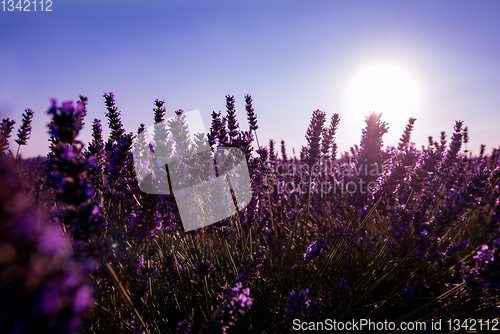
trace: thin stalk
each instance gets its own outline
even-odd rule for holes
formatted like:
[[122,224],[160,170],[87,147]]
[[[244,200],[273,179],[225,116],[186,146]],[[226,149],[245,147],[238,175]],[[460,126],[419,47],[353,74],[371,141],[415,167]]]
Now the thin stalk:
[[311,192],[312,184],[311,186],[312,180],[312,170],[309,170],[309,174],[308,191],[308,196],[306,208],[306,212],[304,225],[305,227],[304,229],[303,242],[306,246],[307,244],[307,233],[304,232],[307,230],[308,221],[309,217],[309,213],[311,200]]
[[208,287],[207,276],[204,276],[204,294],[206,306],[207,316],[208,317],[210,313],[210,310],[208,300]]
[[17,153],[16,154],[16,158],[14,159],[18,160],[20,149],[21,145],[18,145]]
[[433,300],[425,305],[412,312],[405,316],[401,318],[397,321],[399,323],[404,320],[409,318],[415,314],[416,314],[422,310],[436,303],[440,302],[447,297],[451,295],[461,288],[465,287],[466,283],[467,282],[462,282],[462,283],[449,290]]
[[98,309],[102,312],[107,314],[107,315],[112,317],[120,323],[125,328],[129,328],[129,323],[126,322],[118,316],[113,313],[103,306],[95,302],[94,305],[94,307]]
[[132,311],[140,323],[144,331],[148,334],[150,334],[150,333],[139,312],[135,307],[128,293],[121,283],[118,277],[113,269],[109,264],[108,262],[104,261],[103,260],[103,264],[107,271],[109,272],[122,295],[125,299],[129,305],[132,310]]

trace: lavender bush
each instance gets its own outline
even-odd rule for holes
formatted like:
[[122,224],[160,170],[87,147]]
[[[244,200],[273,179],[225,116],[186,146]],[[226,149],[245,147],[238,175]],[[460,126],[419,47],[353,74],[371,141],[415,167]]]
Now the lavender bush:
[[[307,145],[298,157],[288,157],[283,139],[279,151],[274,140],[261,147],[257,138],[258,123],[251,96],[245,95],[248,132],[236,120],[235,96],[226,96],[226,114],[214,111],[207,140],[213,151],[219,146],[238,147],[245,153],[252,183],[252,199],[245,208],[218,223],[185,233],[174,196],[143,193],[135,175],[148,166],[134,166],[132,145],[170,155],[173,147],[187,151],[202,144],[204,138],[198,134],[193,142],[181,116],[179,124],[165,122],[164,101],[156,100],[150,120],[160,124],[149,144],[143,123],[135,135],[124,130],[113,92],[104,95],[111,135],[106,141],[102,135],[102,119],[92,120],[92,142],[86,146],[77,139],[86,115],[87,98],[81,96],[77,104],[53,102],[49,127],[51,150],[45,162],[18,159],[9,153],[8,140],[15,122],[4,118],[0,134],[0,158],[7,173],[2,173],[2,182],[10,186],[1,189],[0,268],[0,328],[7,333],[55,332],[118,333],[280,333],[293,331],[295,318],[303,322],[361,319],[376,321],[421,321],[429,324],[437,319],[493,319],[499,315],[500,209],[500,150],[473,157],[461,148],[469,140],[467,128],[458,120],[448,144],[444,131],[438,143],[430,137],[428,146],[417,148],[410,137],[417,120],[411,117],[397,147],[383,147],[383,137],[389,127],[377,113],[368,115],[360,143],[338,157],[335,135],[342,118],[335,113],[329,121],[324,111],[315,110],[306,133]],[[16,143],[27,145],[33,113],[27,108]],[[169,183],[152,175],[142,180],[155,188]],[[224,163],[221,159],[217,171],[224,173]],[[193,157],[192,168],[203,168]],[[13,189],[13,178],[24,180]],[[22,301],[22,306],[11,308],[10,304]]]

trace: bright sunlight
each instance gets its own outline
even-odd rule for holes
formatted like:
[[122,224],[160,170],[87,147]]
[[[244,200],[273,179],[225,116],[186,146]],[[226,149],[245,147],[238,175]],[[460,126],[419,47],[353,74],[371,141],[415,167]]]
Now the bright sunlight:
[[404,120],[416,115],[419,96],[419,91],[418,86],[411,73],[401,66],[393,64],[378,64],[363,68],[356,74],[347,91],[347,104],[349,111],[358,114],[367,115],[369,111],[383,112],[383,120],[388,121],[390,125]]

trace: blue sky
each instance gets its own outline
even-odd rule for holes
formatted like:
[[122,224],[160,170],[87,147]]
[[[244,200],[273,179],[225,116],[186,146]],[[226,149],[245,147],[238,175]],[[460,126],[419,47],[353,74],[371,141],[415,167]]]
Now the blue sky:
[[[389,122],[390,129],[384,140],[387,145],[396,145],[408,118],[417,117],[412,139],[419,146],[426,145],[429,134],[438,139],[441,130],[451,136],[455,119],[463,120],[471,138],[468,148],[477,154],[482,143],[487,145],[487,151],[499,146],[500,102],[500,1],[293,1],[188,0],[178,1],[125,1],[53,0],[52,12],[0,12],[0,117],[17,119],[16,132],[25,108],[34,109],[35,115],[32,137],[21,151],[24,157],[45,155],[48,149],[47,114],[51,99],[76,100],[81,93],[89,98],[87,124],[79,139],[86,143],[90,140],[92,118],[99,118],[106,124],[103,92],[113,92],[127,132],[135,132],[140,124],[153,125],[153,101],[158,98],[166,101],[167,115],[172,116],[177,109],[199,109],[208,129],[211,111],[225,110],[225,95],[235,95],[240,127],[248,129],[244,107],[244,94],[252,94],[259,123],[258,135],[261,145],[271,139],[286,141],[289,151],[294,147],[297,153],[306,142],[304,136],[313,110],[320,109],[331,115],[338,112],[341,117],[337,137],[338,147],[342,152],[359,143],[366,113],[350,111],[345,102],[346,88],[359,70],[376,63],[395,63],[407,69],[420,87],[420,99],[414,115],[401,111],[399,117],[382,117]],[[16,152],[17,143],[10,147]]]

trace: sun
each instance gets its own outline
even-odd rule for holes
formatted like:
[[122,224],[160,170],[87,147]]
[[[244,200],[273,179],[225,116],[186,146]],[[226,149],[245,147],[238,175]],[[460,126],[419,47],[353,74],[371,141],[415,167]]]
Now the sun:
[[369,66],[363,68],[354,76],[352,81],[347,90],[347,106],[350,112],[365,116],[372,111],[379,113],[383,113],[383,119],[393,125],[416,115],[419,98],[419,88],[417,82],[411,72],[399,65],[387,63],[382,63]]

